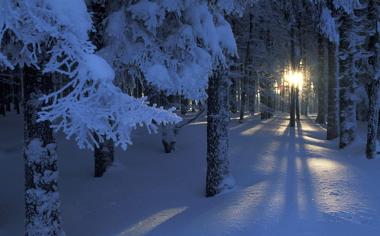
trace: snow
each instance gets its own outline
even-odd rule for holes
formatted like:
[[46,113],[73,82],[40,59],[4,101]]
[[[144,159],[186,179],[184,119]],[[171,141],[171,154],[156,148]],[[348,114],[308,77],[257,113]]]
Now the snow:
[[[325,142],[325,131],[314,123],[312,118],[303,118],[300,125],[294,130],[288,128],[288,120],[282,116],[263,122],[255,118],[239,125],[238,120],[232,120],[230,127],[230,148],[231,174],[235,177],[236,187],[232,191],[212,198],[204,198],[204,186],[206,170],[206,121],[199,121],[183,128],[178,135],[176,153],[163,154],[160,136],[147,134],[142,128],[136,131],[133,144],[126,153],[119,149],[116,153],[116,161],[103,178],[93,178],[93,162],[92,152],[77,149],[74,142],[65,140],[63,135],[58,135],[57,140],[60,174],[59,185],[64,225],[67,235],[121,236],[142,235],[248,235],[269,236],[273,235],[344,236],[356,235],[377,236],[380,229],[380,191],[378,186],[380,160],[366,160],[364,155],[366,125],[360,124],[357,140],[344,150],[337,149],[337,140]],[[23,196],[22,117],[11,114],[0,121],[0,188],[0,236],[23,235]]]
[[[170,110],[148,106],[145,98],[136,99],[123,92],[114,83],[115,74],[111,66],[113,61],[109,64],[102,58],[93,54],[95,47],[88,39],[88,33],[93,27],[84,0],[20,1],[5,0],[0,3],[0,43],[5,44],[0,49],[0,63],[9,67],[17,65],[33,65],[47,73],[57,73],[70,79],[67,83],[55,91],[42,98],[47,104],[39,114],[39,120],[49,120],[56,131],[63,130],[68,137],[74,137],[80,147],[92,148],[97,145],[96,136],[101,141],[103,135],[112,140],[118,145],[125,149],[132,143],[130,135],[137,125],[146,125],[149,130],[154,130],[153,120],[158,124],[162,122],[174,123],[181,120]],[[7,40],[4,34],[7,31],[12,32],[12,40]],[[41,53],[46,51],[46,44],[50,48],[46,53]]]
[[[83,60],[85,62],[83,68],[79,72],[79,76],[83,78],[89,77],[90,79],[94,81],[98,81],[99,80],[103,82],[106,81],[111,83],[113,80],[115,76],[115,74],[111,66],[102,58],[94,54],[85,54]],[[81,73],[88,73],[91,75],[81,75]]]
[[106,45],[99,53],[112,65],[121,65],[114,70],[125,70],[125,68],[134,67],[141,72],[145,81],[151,84],[156,88],[163,91],[168,95],[182,95],[187,98],[195,100],[203,100],[207,97],[206,92],[208,77],[219,63],[227,64],[228,56],[237,54],[236,43],[230,25],[224,18],[225,13],[237,12],[242,5],[232,1],[228,4],[218,2],[218,7],[208,3],[193,0],[187,1],[152,1],[144,0],[135,2],[127,6],[118,5],[118,8],[110,12],[106,21],[106,33],[105,37]]
[[354,10],[359,8],[364,5],[362,4],[361,4],[360,0],[333,0],[334,7],[335,6],[338,10],[340,8],[342,9],[349,14],[352,14]]
[[[52,205],[53,204],[57,204],[59,201],[59,194],[56,192],[49,192],[47,193],[43,190],[38,188],[36,189],[30,189],[26,191],[27,198],[30,203],[38,205],[38,211],[37,217],[34,217],[32,222],[28,225],[27,230],[30,236],[34,236],[47,235],[51,235],[55,228],[48,227],[52,223],[48,221],[52,218],[47,219],[43,216],[49,215],[48,216],[55,214],[52,212],[60,206]],[[59,226],[59,222],[54,219],[53,226]],[[62,231],[58,236],[63,236],[65,235]]]
[[162,89],[167,90],[174,87],[173,84],[173,82],[166,67],[162,65],[158,64],[154,64],[147,69],[146,78],[149,81],[154,85],[159,86],[161,85]]
[[330,10],[327,8],[323,8],[322,11],[321,15],[320,24],[319,26],[322,32],[329,40],[329,41],[334,43],[337,44],[339,43],[339,35],[336,22],[332,15],[331,10]]
[[146,0],[142,0],[138,2],[129,7],[128,10],[132,13],[134,18],[144,21],[145,25],[150,31],[154,31],[161,23],[163,19],[160,19],[159,14],[160,16],[160,11],[162,11],[162,9],[160,9],[158,4],[154,2]]
[[82,40],[86,40],[88,33],[92,28],[92,22],[90,17],[87,11],[86,5],[84,1],[72,0],[50,0],[46,2],[58,19],[60,23],[70,28],[75,32],[78,37],[82,37]]
[[43,147],[43,143],[41,139],[35,138],[31,140],[29,144],[26,148],[25,151],[25,155],[26,155],[31,159],[29,160],[38,161],[41,157],[46,155],[47,149]]

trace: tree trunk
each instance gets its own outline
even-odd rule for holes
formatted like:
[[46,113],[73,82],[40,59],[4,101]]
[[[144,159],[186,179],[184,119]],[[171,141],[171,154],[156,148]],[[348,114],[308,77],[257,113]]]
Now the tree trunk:
[[318,40],[318,55],[319,59],[318,64],[318,79],[317,83],[318,101],[318,110],[316,119],[316,123],[320,124],[324,124],[326,123],[325,104],[325,75],[324,71],[325,61],[325,56],[324,58],[325,52],[324,53],[325,47],[325,40],[322,35],[319,35]]
[[61,226],[60,202],[57,183],[58,175],[56,144],[50,126],[50,122],[37,122],[38,114],[42,107],[42,103],[39,99],[42,95],[48,91],[51,86],[51,80],[33,68],[25,68],[23,88],[24,106],[24,135],[25,147],[24,151],[25,171],[25,235],[31,236],[48,235],[65,235]]
[[377,153],[377,144],[378,140],[377,139],[379,127],[378,128],[379,122],[379,106],[378,102],[379,96],[380,82],[379,80],[375,80],[370,83],[369,88],[369,110],[368,115],[369,113],[368,127],[367,140],[366,151],[366,155],[368,159],[371,159],[375,157]]
[[299,93],[299,88],[296,88],[296,93],[295,91],[296,99],[295,98],[296,106],[296,118],[299,122],[300,118],[300,108]]
[[5,87],[3,83],[1,81],[0,84],[0,115],[4,115],[4,117],[6,113],[5,106]]
[[379,113],[379,117],[378,124],[377,135],[377,139],[380,140],[380,110]]
[[250,77],[249,83],[248,98],[248,104],[249,112],[251,116],[254,116],[255,112],[256,93],[256,84],[255,77]]
[[289,126],[291,127],[295,127],[295,118],[296,120],[295,115],[295,90],[294,86],[291,86],[290,97],[290,122]]
[[260,114],[261,120],[264,120],[269,119],[270,115],[269,114],[269,104],[268,85],[268,81],[261,79],[260,82]]
[[281,112],[285,112],[285,86],[283,78],[281,82],[280,97],[280,108]]
[[275,99],[273,92],[270,88],[271,87],[270,85],[267,89],[267,92],[268,96],[267,94],[268,108],[269,108],[267,114],[268,119],[273,117],[273,113],[275,108],[275,102],[274,97]]
[[307,116],[308,116],[309,108],[310,104],[309,103],[309,99],[311,99],[310,95],[312,94],[311,87],[311,81],[309,78],[305,81],[306,83],[306,85],[304,87],[304,91],[302,93],[302,115]]
[[245,63],[244,66],[245,72],[245,76],[247,76],[246,86],[246,90],[248,101],[248,110],[251,116],[253,116],[255,112],[255,81],[252,75],[254,74],[252,67],[252,54],[251,49],[252,51],[253,35],[253,16],[251,13],[249,16],[249,36],[247,44],[246,53]]
[[106,171],[109,166],[113,163],[114,159],[114,141],[105,139],[105,141],[101,143],[99,143],[99,147],[95,147],[94,153],[95,161],[95,171],[94,176],[97,177],[102,177]]
[[229,119],[228,96],[228,89],[229,83],[228,79],[224,73],[224,71],[215,71],[209,80],[208,93],[207,128],[207,165],[206,188],[206,196],[209,197],[213,196],[225,190],[233,188],[233,179],[230,175],[230,165],[228,157],[228,148],[229,138],[228,127]]
[[167,125],[162,125],[162,143],[164,147],[165,153],[171,153],[175,151],[176,145],[176,139],[175,126],[171,124],[165,124]]
[[[114,142],[103,137],[104,141],[103,143],[99,143],[99,147],[94,147],[94,155],[95,165],[94,176],[99,177],[103,176],[108,167],[113,163],[114,157]],[[104,27],[103,20],[107,17],[107,13],[108,3],[96,2],[92,2],[90,7],[93,12],[93,17],[94,25],[96,30],[91,32],[90,36],[92,41],[93,41],[98,51],[104,47]]]
[[237,83],[235,78],[231,78],[231,83],[230,92],[229,101],[230,109],[233,114],[237,113]]
[[353,66],[353,57],[351,45],[351,36],[350,32],[352,27],[352,20],[351,16],[344,12],[343,12],[341,17],[340,34],[339,58],[340,78],[340,98],[339,102],[340,110],[340,140],[339,147],[344,148],[355,140],[356,118],[355,89],[355,79],[354,75],[352,71]]
[[[14,109],[16,110],[17,114],[20,114],[20,97],[21,97],[20,93],[20,89],[16,82],[13,85],[13,92],[14,96],[13,97]],[[18,75],[17,78],[18,79],[14,78],[14,82],[15,80],[19,83],[21,83],[21,78],[19,78],[20,72],[21,71],[17,70]]]
[[328,104],[327,109],[328,107],[327,114],[327,140],[331,140],[338,137],[338,92],[337,67],[337,52],[336,54],[337,48],[334,42],[328,42]]
[[366,149],[366,155],[369,160],[375,157],[377,153],[377,149],[379,134],[379,121],[380,123],[379,114],[379,101],[380,79],[377,74],[380,67],[379,55],[378,54],[380,51],[379,33],[377,29],[380,12],[380,2],[373,0],[369,0],[368,5],[368,13],[367,18],[370,24],[370,31],[372,31],[368,41],[368,45],[367,50],[373,53],[368,59],[369,70],[372,78],[369,84],[368,95],[369,101],[368,124],[367,142]]
[[182,115],[186,115],[187,111],[188,113],[189,108],[190,100],[182,96],[180,98],[180,107],[181,113]]
[[[295,112],[296,107],[295,102],[295,89],[293,85],[291,86],[290,97],[290,122],[289,126],[291,127],[295,127],[296,111]],[[291,44],[290,51],[291,65],[292,71],[295,71],[297,66],[296,60],[295,37],[294,27],[291,27],[290,36]]]
[[241,94],[240,107],[240,111],[239,122],[242,122],[244,119],[245,110],[246,102],[247,93],[246,92],[247,83],[247,79],[245,75],[244,74],[243,80],[241,82]]
[[9,112],[11,111],[12,95],[11,85],[10,84],[6,84],[5,89],[6,87],[6,94],[5,92],[6,99],[6,103],[5,108],[6,106],[6,111]]
[[[338,104],[338,100],[339,86],[337,78],[338,73],[337,72],[338,67],[337,64],[337,56],[338,56],[336,43],[328,41],[328,90],[327,120],[327,130],[326,139],[331,140],[337,138],[339,134],[338,123],[338,111],[339,107]],[[328,8],[332,11],[334,18],[336,14],[333,4],[333,0],[328,0],[327,5],[328,3]]]
[[[175,151],[176,147],[176,136],[175,125],[169,124],[165,124],[167,125],[162,125],[162,143],[164,147],[165,153],[171,153]],[[181,101],[182,100],[178,97],[172,96],[165,96],[167,95],[161,93],[160,98],[160,105],[164,107],[166,109],[168,109],[174,106],[177,108]]]

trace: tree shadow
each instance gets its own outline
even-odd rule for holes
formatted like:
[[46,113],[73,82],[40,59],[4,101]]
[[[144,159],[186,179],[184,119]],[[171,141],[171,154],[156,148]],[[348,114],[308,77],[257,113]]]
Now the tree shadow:
[[[226,230],[233,234],[244,228],[249,227],[253,233],[268,230],[275,230],[277,224],[281,224],[280,230],[296,232],[297,227],[304,227],[300,223],[303,214],[312,215],[317,211],[314,201],[315,195],[312,178],[306,159],[307,151],[304,143],[301,123],[297,123],[297,129],[288,126],[288,119],[276,117],[270,120],[253,134],[242,137],[241,132],[258,124],[253,121],[240,124],[231,132],[240,137],[231,143],[233,153],[234,142],[238,142],[240,148],[249,145],[253,145],[254,140],[257,141],[254,151],[245,153],[240,150],[239,155],[232,156],[232,173],[236,178],[238,185],[235,192],[208,199],[201,196],[194,200],[176,198],[175,201],[167,202],[158,206],[151,204],[149,210],[145,213],[152,212],[139,221],[132,223],[126,228],[127,230],[140,229],[139,224],[146,224],[151,227],[150,219],[159,224],[155,225],[148,234],[154,235],[163,232],[169,232],[173,228],[178,229],[178,224],[185,227],[179,232],[193,232],[191,227],[207,230],[210,222],[218,222],[222,225],[216,230]],[[221,219],[229,219],[226,224],[222,224]],[[235,167],[235,162],[246,163]],[[164,213],[173,211],[172,216]],[[157,220],[164,214],[163,221]],[[274,221],[267,219],[275,217]],[[269,132],[274,132],[273,137]],[[271,153],[266,151],[272,149]]]

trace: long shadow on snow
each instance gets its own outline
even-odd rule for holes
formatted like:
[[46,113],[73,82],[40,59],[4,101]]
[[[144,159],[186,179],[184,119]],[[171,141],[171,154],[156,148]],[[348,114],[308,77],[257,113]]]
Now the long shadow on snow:
[[[201,225],[204,218],[213,217],[217,217],[221,215],[226,215],[226,217],[234,216],[234,221],[238,221],[248,224],[252,224],[251,220],[256,218],[267,208],[261,203],[265,203],[275,193],[276,189],[275,184],[271,184],[271,181],[279,181],[278,174],[279,170],[283,165],[284,159],[277,158],[270,173],[264,173],[255,167],[262,165],[263,159],[260,155],[272,145],[271,140],[273,138],[267,135],[269,130],[279,126],[278,123],[283,122],[281,118],[275,118],[252,125],[253,122],[248,122],[238,125],[239,128],[234,129],[231,133],[231,147],[238,146],[233,144],[237,141],[240,148],[255,144],[255,139],[260,140],[260,144],[256,146],[255,152],[251,153],[240,150],[240,154],[231,150],[232,173],[237,181],[238,188],[235,192],[228,194],[208,199],[202,196],[198,203],[204,205],[199,212],[199,205],[196,207],[190,203],[184,202],[176,206],[181,206],[186,205],[187,209],[174,217],[164,222],[151,231],[153,235],[158,233],[163,228],[169,229],[176,224],[176,222],[186,221],[191,225]],[[265,124],[253,134],[243,137],[240,132],[261,124]],[[237,230],[233,228],[223,229],[225,232]],[[265,181],[265,186],[259,188],[258,186]],[[244,162],[244,165],[237,165],[236,162]],[[269,142],[262,142],[262,138],[266,138]],[[188,219],[193,219],[190,223]],[[259,202],[256,197],[261,199]]]
[[[297,181],[295,161],[295,157],[290,156],[286,149],[287,145],[291,153],[296,154],[294,132],[289,127],[285,129],[283,133],[277,133],[275,138],[268,136],[268,132],[284,125],[287,119],[275,118],[267,122],[267,124],[250,136],[239,140],[240,147],[247,145],[254,145],[256,140],[261,142],[257,145],[254,153],[244,153],[244,155],[236,156],[232,156],[232,164],[238,162],[244,162],[244,164],[234,168],[232,172],[238,183],[242,188],[233,193],[206,200],[208,204],[202,212],[192,212],[191,206],[185,211],[177,215],[156,228],[152,232],[157,232],[162,227],[169,227],[169,225],[174,225],[176,221],[188,219],[192,216],[193,222],[197,225],[202,222],[202,218],[218,215],[229,217],[234,216],[233,221],[237,221],[238,229],[232,224],[222,231],[232,233],[248,227],[254,231],[260,231],[264,227],[269,227],[258,223],[271,217],[276,217],[280,215],[281,208],[285,209],[296,205],[297,193]],[[277,140],[281,140],[275,153],[270,171],[264,171],[260,168],[268,157],[263,151],[267,150],[270,145],[277,145]],[[283,192],[279,191],[285,172],[287,176],[286,196],[282,196]],[[233,130],[235,134],[242,130]],[[286,197],[285,202],[281,200]],[[272,208],[277,205],[277,209]],[[271,143],[274,139],[275,144]],[[294,143],[289,145],[290,141]],[[249,124],[245,127],[249,128]]]
[[[316,212],[313,200],[315,194],[309,169],[305,159],[308,155],[303,142],[302,126],[298,124],[297,134],[298,138],[295,137],[295,130],[286,125],[288,119],[277,117],[270,120],[253,125],[249,121],[235,126],[231,133],[231,151],[232,173],[236,178],[239,188],[234,192],[229,194],[207,199],[202,196],[194,202],[178,199],[174,202],[169,202],[149,210],[153,213],[160,212],[170,209],[176,209],[186,206],[184,210],[162,222],[150,231],[152,235],[167,231],[178,223],[185,222],[190,227],[205,224],[204,219],[211,217],[218,221],[221,216],[233,216],[239,227],[223,225],[230,228],[220,230],[231,233],[247,228],[257,231],[265,230],[260,222],[277,216],[280,222],[292,220],[298,221],[300,217],[299,200],[299,192],[303,190],[304,196],[302,209]],[[243,152],[238,150],[238,144],[242,148],[247,146],[256,144],[254,152]],[[245,136],[240,134],[246,130],[262,124],[262,126],[251,134]],[[277,145],[276,152],[267,154],[266,150],[270,149],[272,145]],[[276,128],[280,129],[286,127],[283,132],[275,131],[275,137],[271,136],[269,132],[274,132]],[[262,170],[262,167],[266,165],[268,161],[272,161],[271,168]],[[301,176],[303,182],[302,186],[298,186],[298,180]],[[297,159],[301,165],[301,170],[297,169]],[[237,165],[238,161],[245,165]],[[289,224],[291,230],[296,229]],[[185,226],[183,233],[187,230]]]

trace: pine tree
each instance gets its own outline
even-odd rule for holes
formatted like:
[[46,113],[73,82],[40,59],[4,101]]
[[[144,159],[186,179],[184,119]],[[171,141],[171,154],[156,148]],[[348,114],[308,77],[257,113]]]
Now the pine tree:
[[253,117],[255,113],[256,99],[256,80],[257,82],[256,72],[252,71],[250,71],[249,74],[249,79],[250,77],[248,84],[248,109],[251,116],[252,117]]
[[45,235],[64,235],[60,211],[60,202],[57,183],[58,173],[58,160],[56,150],[56,144],[49,121],[38,122],[38,112],[41,111],[43,104],[39,99],[45,94],[52,91],[52,82],[50,76],[42,75],[40,70],[32,67],[24,68],[23,97],[24,95],[24,126],[25,148],[24,152],[25,172],[25,234],[30,236]]
[[[291,127],[295,127],[296,115],[296,89],[293,84],[292,86],[291,84],[290,99],[290,122],[289,126]],[[290,45],[291,43],[290,50],[291,65],[292,71],[295,71],[297,67],[296,62],[296,55],[295,49],[296,51],[295,44],[295,31],[293,26],[290,31],[290,41],[291,39]]]
[[[235,78],[231,77],[231,83],[230,87],[229,102],[230,110],[233,114],[237,113],[238,110],[237,105],[237,78]],[[231,70],[233,71],[234,69],[232,68]]]
[[318,110],[317,114],[316,121],[319,124],[324,124],[326,123],[325,104],[325,97],[326,99],[325,92],[325,75],[324,71],[325,63],[325,41],[326,41],[322,34],[320,34],[318,38],[318,55],[319,59],[318,64],[318,81],[317,85],[318,99]]
[[337,66],[337,57],[338,55],[337,50],[337,46],[339,43],[339,35],[336,18],[337,14],[336,9],[340,6],[335,6],[332,0],[328,0],[326,5],[323,6],[321,18],[320,23],[322,32],[328,40],[327,45],[328,68],[327,89],[327,134],[326,136],[327,140],[331,140],[337,138],[339,134],[339,125],[338,120],[339,116],[338,109],[339,109],[338,98],[339,90]]
[[367,142],[366,149],[366,155],[368,159],[372,159],[376,156],[379,131],[379,102],[380,80],[379,76],[380,64],[379,51],[380,53],[380,45],[378,27],[377,29],[380,19],[380,2],[373,0],[368,0],[368,7],[367,5],[368,13],[367,17],[370,27],[368,37],[368,51],[372,54],[368,59],[368,68],[370,71],[371,79],[368,86],[369,109],[368,114],[369,117],[368,124]]
[[244,120],[245,108],[248,101],[249,111],[251,114],[254,113],[255,95],[254,81],[252,75],[252,64],[253,30],[253,16],[251,12],[248,15],[248,21],[249,27],[248,36],[246,40],[246,46],[244,56],[243,70],[242,75],[243,73],[242,84],[242,89],[241,87],[242,93],[241,98],[240,121]]
[[[35,236],[40,235],[64,235],[61,225],[59,206],[59,195],[57,185],[57,164],[56,147],[52,132],[52,127],[57,131],[61,130],[69,137],[74,137],[80,147],[92,148],[102,142],[102,137],[106,136],[125,149],[131,143],[130,134],[137,124],[144,124],[150,128],[154,128],[153,119],[156,123],[169,122],[178,122],[179,118],[169,111],[147,106],[145,99],[135,99],[123,93],[113,85],[114,73],[111,67],[100,57],[93,54],[95,48],[88,40],[88,33],[92,27],[89,14],[83,1],[73,0],[63,0],[49,1],[5,0],[0,2],[0,17],[0,32],[0,65],[12,70],[19,66],[24,68],[24,103],[25,141],[24,157],[25,165],[25,235]],[[53,92],[50,77],[58,73],[63,75],[68,82]]]
[[[175,151],[176,147],[176,140],[177,130],[174,124],[166,124],[166,125],[162,125],[162,143],[166,154],[167,153],[171,153]],[[180,98],[177,96],[167,96],[163,94],[161,94],[160,99],[160,104],[166,108],[168,109],[177,105],[177,108]]]
[[207,165],[206,188],[206,196],[209,197],[213,196],[225,190],[232,188],[234,183],[229,171],[230,165],[228,155],[229,132],[228,129],[229,118],[228,99],[228,92],[229,82],[224,70],[222,68],[215,71],[209,80],[207,107],[208,105],[207,114]]
[[341,11],[340,20],[339,33],[340,37],[339,50],[339,84],[340,88],[339,103],[340,116],[339,114],[340,122],[340,138],[339,147],[343,148],[351,143],[355,139],[356,119],[355,89],[356,84],[355,77],[352,70],[354,66],[353,61],[353,48],[352,35],[353,13],[349,13],[345,11]]
[[[95,27],[95,31],[90,35],[92,41],[98,50],[101,50],[104,46],[104,22],[108,14],[109,8],[110,8],[109,3],[95,0],[96,1],[92,1],[89,7],[92,11],[93,23]],[[103,137],[104,141],[100,142],[97,146],[94,147],[94,177],[102,177],[106,171],[109,166],[113,163],[114,159],[114,145],[113,140],[107,139],[104,135]]]
[[339,86],[337,78],[337,48],[335,42],[328,42],[328,95],[327,118],[327,137],[326,135],[327,140],[331,140],[338,137],[338,129],[339,131],[338,124],[338,88]]

